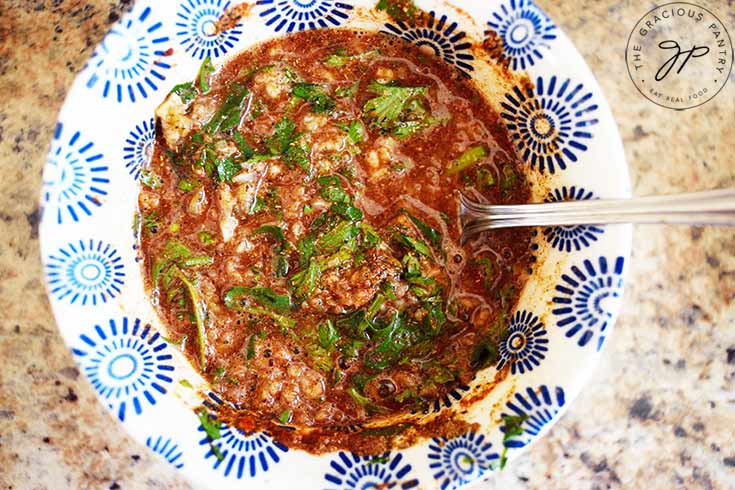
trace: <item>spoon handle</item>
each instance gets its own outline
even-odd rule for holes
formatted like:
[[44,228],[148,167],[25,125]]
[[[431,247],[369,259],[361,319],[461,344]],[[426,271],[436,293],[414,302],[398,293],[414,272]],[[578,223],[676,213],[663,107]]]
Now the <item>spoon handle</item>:
[[645,224],[681,224],[735,226],[735,189],[728,189],[664,196],[657,196],[627,199],[592,200],[516,205],[492,205],[476,203],[461,195],[462,214],[465,224],[463,235],[468,237],[476,233],[493,229],[523,226],[561,226],[628,223]]

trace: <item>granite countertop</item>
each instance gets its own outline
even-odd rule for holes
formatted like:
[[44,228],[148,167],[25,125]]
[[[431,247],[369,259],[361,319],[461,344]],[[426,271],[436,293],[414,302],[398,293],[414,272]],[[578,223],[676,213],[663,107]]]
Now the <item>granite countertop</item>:
[[[735,489],[735,231],[728,229],[642,226],[635,229],[631,272],[621,317],[592,380],[564,418],[536,446],[483,488],[522,489]],[[0,199],[0,421],[0,489],[49,489],[190,488],[174,471],[128,437],[100,404],[57,333],[43,286],[38,243],[39,195],[41,171],[59,109],[75,75],[107,29],[130,4],[130,0],[1,0],[0,11],[0,180],[7,185]],[[630,29],[652,4],[609,0],[537,0],[580,48],[601,84],[619,124],[631,170],[634,193],[640,195],[735,186],[735,76],[714,100],[694,110],[676,112],[658,107],[642,97],[629,80],[622,55]],[[735,11],[732,1],[696,0],[714,12],[735,32]]]

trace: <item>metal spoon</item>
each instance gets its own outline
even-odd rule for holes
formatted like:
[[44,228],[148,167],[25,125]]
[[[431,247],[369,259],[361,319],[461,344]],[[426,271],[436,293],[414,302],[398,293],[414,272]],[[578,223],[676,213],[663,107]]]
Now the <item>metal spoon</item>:
[[569,226],[589,224],[591,225],[628,223],[643,224],[678,224],[735,226],[735,188],[675,195],[646,197],[626,199],[610,199],[514,205],[494,205],[478,203],[464,195],[460,196],[463,230],[462,239],[463,243],[475,234],[494,229],[513,227],[536,226]]

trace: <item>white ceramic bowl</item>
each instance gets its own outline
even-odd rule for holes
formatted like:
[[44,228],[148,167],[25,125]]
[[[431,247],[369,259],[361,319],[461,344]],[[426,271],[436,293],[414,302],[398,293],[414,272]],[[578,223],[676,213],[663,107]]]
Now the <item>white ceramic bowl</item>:
[[[510,375],[485,398],[469,406],[465,419],[479,424],[480,430],[453,439],[433,438],[375,460],[342,452],[317,456],[283,446],[264,433],[247,434],[224,425],[218,444],[225,460],[215,458],[193,409],[203,403],[219,403],[216,393],[203,397],[178,381],[188,379],[206,394],[208,388],[182,355],[157,332],[160,322],[146,299],[136,255],[132,223],[137,197],[139,172],[154,143],[153,111],[175,84],[192,79],[203,57],[210,56],[218,65],[253,44],[298,30],[352,26],[382,31],[428,47],[475,79],[505,123],[520,156],[528,165],[536,200],[587,199],[630,196],[630,184],[622,147],[612,115],[596,81],[570,41],[538,7],[526,0],[419,0],[416,4],[432,14],[424,27],[410,27],[380,15],[364,16],[374,0],[259,0],[237,27],[213,36],[212,24],[232,2],[221,0],[137,0],[133,11],[116,23],[77,78],[60,115],[45,171],[42,198],[41,244],[49,295],[59,327],[83,371],[115,418],[138,440],[166,459],[200,487],[221,490],[241,488],[378,488],[458,488],[497,470],[503,446],[508,446],[510,459],[546,432],[576,397],[598,359],[617,315],[631,242],[630,226],[541,228],[535,238],[537,263],[512,318],[511,335],[501,344],[499,364],[480,373],[471,387],[461,387],[434,405],[434,411],[453,410],[466,391],[494,377],[497,368],[510,364]],[[500,79],[498,66],[475,47],[487,36],[486,30],[499,34],[513,79]],[[504,441],[503,415],[527,415],[522,434]],[[535,88],[527,89],[519,81],[527,75]]]

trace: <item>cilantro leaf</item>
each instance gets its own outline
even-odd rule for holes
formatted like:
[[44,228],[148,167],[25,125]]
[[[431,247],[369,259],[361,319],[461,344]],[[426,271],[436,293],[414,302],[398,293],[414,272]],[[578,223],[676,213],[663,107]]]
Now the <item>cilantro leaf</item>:
[[185,104],[187,104],[196,97],[197,93],[196,89],[193,83],[188,82],[174,86],[171,92],[177,94]]
[[403,87],[381,84],[374,80],[370,86],[371,90],[379,94],[378,96],[368,101],[363,108],[364,113],[371,119],[373,126],[384,129],[390,129],[390,123],[398,120],[402,113],[413,99],[426,94],[428,87]]
[[228,157],[217,162],[216,165],[216,177],[219,182],[232,182],[232,178],[239,172],[243,169],[240,163],[235,161],[232,157]]
[[197,78],[198,82],[198,87],[201,93],[205,94],[209,92],[210,88],[209,81],[209,77],[214,71],[214,67],[212,63],[211,57],[207,56],[202,63],[199,70]]
[[247,87],[238,83],[232,84],[232,90],[223,103],[204,127],[204,130],[211,134],[218,131],[225,132],[234,128],[239,125],[242,113],[245,107],[245,101],[250,93]]
[[335,101],[327,94],[323,86],[317,84],[305,83],[298,83],[293,86],[292,93],[293,96],[303,99],[310,103],[312,110],[316,113],[324,113],[333,111],[335,109],[336,105]]

